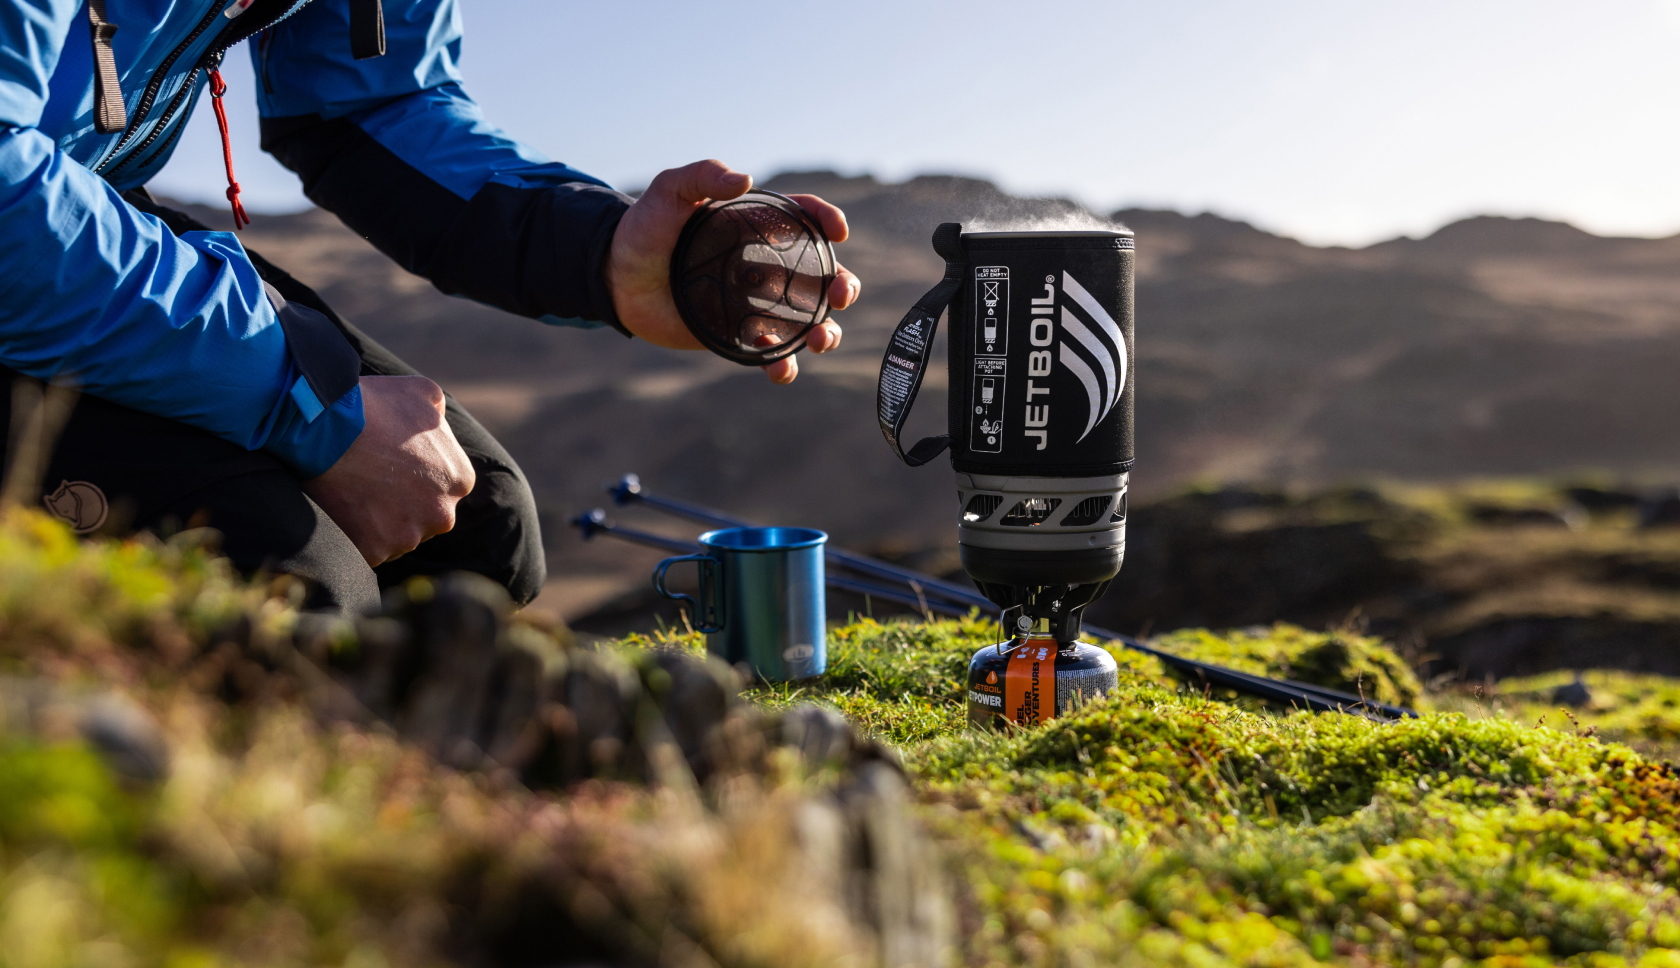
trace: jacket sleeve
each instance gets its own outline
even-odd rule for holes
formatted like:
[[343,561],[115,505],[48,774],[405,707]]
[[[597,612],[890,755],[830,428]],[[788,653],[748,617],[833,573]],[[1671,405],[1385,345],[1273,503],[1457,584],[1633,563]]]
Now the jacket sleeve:
[[387,54],[358,62],[350,57],[348,0],[317,0],[268,31],[252,47],[262,119],[263,146],[301,177],[307,195],[408,270],[431,280],[441,290],[549,323],[587,327],[618,324],[602,272],[614,231],[631,200],[589,176],[546,158],[490,125],[462,87],[457,65],[461,40],[460,14],[455,0],[384,0]]
[[47,84],[68,36],[87,42],[82,0],[11,0],[0,5],[0,364],[31,377],[72,382],[85,392],[135,409],[187,423],[251,449],[266,449],[308,477],[330,468],[360,432],[363,420],[359,391],[353,389],[324,407],[290,357],[279,319],[239,241],[229,233],[199,232],[177,238],[161,222],[128,206],[104,181],[64,154],[37,128],[46,102]]

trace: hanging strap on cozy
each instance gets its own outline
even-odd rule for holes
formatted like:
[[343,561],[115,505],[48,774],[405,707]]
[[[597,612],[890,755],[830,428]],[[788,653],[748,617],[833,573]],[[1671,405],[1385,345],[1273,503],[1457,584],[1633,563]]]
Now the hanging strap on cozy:
[[248,225],[250,221],[239,197],[241,190],[234,174],[228,123],[222,100],[227,88],[218,68],[213,67],[208,70],[213,109],[219,128],[228,182],[226,196],[231,206],[236,231]]
[[386,51],[386,42],[383,19],[382,0],[350,0],[350,19],[351,49],[354,59],[361,60],[382,56]]
[[96,130],[102,134],[110,134],[122,131],[127,127],[128,121],[111,41],[119,28],[106,18],[106,0],[89,0],[88,7],[95,67],[95,92],[94,117]]
[[961,224],[945,223],[937,227],[932,240],[934,249],[946,262],[945,277],[915,304],[895,329],[883,359],[878,381],[877,408],[881,430],[896,454],[908,465],[914,467],[927,463],[946,449],[951,440],[948,433],[919,440],[907,454],[901,445],[899,437],[925,376],[940,316],[959,288],[967,270],[967,260],[961,244]]

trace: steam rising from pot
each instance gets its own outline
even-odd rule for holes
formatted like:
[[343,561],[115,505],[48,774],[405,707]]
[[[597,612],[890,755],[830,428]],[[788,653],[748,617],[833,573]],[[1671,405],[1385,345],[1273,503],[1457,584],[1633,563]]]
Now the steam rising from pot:
[[964,230],[970,232],[1079,231],[1106,230],[1111,231],[1129,231],[1122,223],[1082,210],[1054,215],[1024,217],[1020,216],[992,217],[982,215],[963,220]]

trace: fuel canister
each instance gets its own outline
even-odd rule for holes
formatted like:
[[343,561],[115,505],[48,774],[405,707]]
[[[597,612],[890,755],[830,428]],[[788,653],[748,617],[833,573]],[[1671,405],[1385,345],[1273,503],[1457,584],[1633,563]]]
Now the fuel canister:
[[971,727],[1002,728],[1006,722],[1028,728],[1067,714],[1081,705],[1113,691],[1118,685],[1117,664],[1111,655],[1099,647],[1079,642],[1060,644],[1050,635],[1032,635],[999,646],[987,645],[974,654],[969,665],[967,692],[968,721]]

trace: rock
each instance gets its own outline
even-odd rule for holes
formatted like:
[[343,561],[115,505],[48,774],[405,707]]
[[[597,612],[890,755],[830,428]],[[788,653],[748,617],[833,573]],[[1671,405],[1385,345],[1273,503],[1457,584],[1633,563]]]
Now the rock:
[[170,750],[160,727],[146,711],[130,700],[113,694],[94,697],[84,705],[79,729],[83,737],[99,754],[113,772],[128,780],[144,783],[156,783],[168,778],[170,767]]
[[[556,787],[595,777],[688,784],[745,762],[763,743],[743,724],[729,725],[738,705],[739,680],[723,663],[670,650],[652,650],[631,661],[614,653],[578,648],[559,650],[552,640],[529,628],[511,632],[512,606],[504,589],[481,576],[463,573],[436,579],[415,579],[388,594],[382,615],[357,619],[352,644],[336,648],[326,642],[335,631],[323,623],[299,623],[298,648],[330,668],[338,682],[376,716],[444,762],[467,769],[506,768],[535,786]],[[670,775],[666,760],[693,777]]]
[[[875,963],[906,968],[944,964],[954,947],[955,919],[939,855],[917,823],[907,779],[892,750],[859,734],[845,717],[826,707],[804,704],[770,716],[739,700],[740,677],[720,660],[671,648],[623,653],[575,647],[545,654],[549,639],[510,630],[511,607],[503,590],[477,575],[454,575],[433,581],[412,581],[388,599],[382,615],[357,620],[355,641],[332,646],[339,629],[322,624],[299,629],[300,648],[330,669],[337,682],[407,738],[457,768],[504,769],[532,788],[562,789],[595,778],[661,785],[705,815],[710,791],[750,789],[726,783],[772,768],[763,752],[777,746],[796,750],[810,767],[810,786],[798,795],[715,806],[723,823],[755,823],[730,811],[753,802],[776,811],[769,826],[789,819],[794,834],[778,863],[798,870],[813,895],[796,903],[830,904],[844,913],[850,932]],[[588,913],[573,873],[528,882],[494,920],[486,945],[508,964],[560,947],[577,960],[634,964],[647,954],[634,945],[605,944],[635,933]],[[131,719],[112,709],[99,718],[101,743],[147,770]]]
[[1642,500],[1638,494],[1628,490],[1590,486],[1576,486],[1565,489],[1564,493],[1572,502],[1591,512],[1610,511],[1637,507]]
[[1680,490],[1671,488],[1648,496],[1639,503],[1639,523],[1641,528],[1667,527],[1680,525]]
[[341,684],[374,715],[390,723],[403,736],[446,763],[469,769],[494,765],[520,769],[537,756],[545,741],[539,718],[544,687],[541,657],[508,641],[508,621],[513,605],[501,585],[472,573],[456,573],[436,579],[417,578],[387,593],[383,614],[356,620],[353,647],[336,651],[320,644],[330,630],[300,623],[299,648],[330,667]]
[[867,763],[881,763],[903,774],[903,766],[896,752],[889,746],[859,734],[849,720],[833,709],[813,704],[802,704],[785,711],[780,718],[778,736],[780,745],[796,748],[811,767],[836,766],[848,769],[856,769]]
[[503,647],[499,651],[489,684],[489,693],[476,744],[497,764],[518,771],[523,770],[540,752],[547,738],[540,721],[542,691],[544,687],[543,664],[538,655],[522,649]]
[[412,663],[406,659],[410,645],[409,624],[392,617],[374,616],[358,620],[355,629],[355,645],[349,650],[340,652],[318,651],[317,659],[325,663],[372,714],[388,722],[395,720],[404,689],[404,682],[412,673]]
[[793,707],[782,714],[779,728],[781,745],[798,749],[809,765],[817,767],[849,759],[856,738],[851,723],[835,710],[812,704],[804,704]]
[[1589,688],[1578,676],[1573,682],[1556,687],[1552,693],[1552,701],[1559,704],[1577,708],[1585,707],[1591,703],[1593,697]]
[[1582,508],[1515,507],[1493,504],[1472,504],[1466,510],[1469,516],[1478,523],[1499,526],[1531,526],[1577,528],[1585,523],[1585,514]]
[[847,838],[850,855],[848,900],[853,918],[874,929],[879,964],[893,966],[933,966],[945,963],[954,946],[955,919],[938,856],[911,814],[909,786],[903,774],[886,763],[874,762],[862,765],[836,795],[847,824]]
[[636,719],[642,695],[641,683],[633,670],[618,657],[582,650],[569,655],[565,671],[549,685],[542,713],[550,739],[547,750],[527,772],[526,782],[541,786],[561,786],[594,776],[644,779],[647,763],[636,740]]
[[697,780],[703,783],[715,773],[736,768],[756,750],[742,747],[740,731],[729,731],[727,721],[737,709],[740,677],[726,664],[709,656],[698,657],[675,650],[656,650],[647,657],[642,679],[660,708],[668,736],[676,743]]
[[707,782],[713,775],[748,768],[763,745],[754,714],[738,702],[739,680],[724,663],[674,650],[652,650],[637,657],[637,665],[614,653],[577,649],[567,654],[564,671],[548,685],[540,718],[548,732],[548,746],[526,771],[527,783],[563,786],[589,777],[609,777],[682,786]]
[[504,588],[489,579],[472,573],[454,573],[435,580],[415,579],[406,584],[409,629],[408,662],[414,671],[396,712],[395,723],[401,735],[422,745],[445,762],[461,766],[476,766],[482,757],[483,726],[491,717],[492,689],[502,644],[502,630],[513,606]]
[[125,781],[147,785],[161,782],[169,777],[171,756],[167,740],[153,716],[132,700],[115,693],[82,691],[32,679],[0,678],[0,721],[7,731],[28,734],[48,743],[79,739],[91,746],[112,772]]

